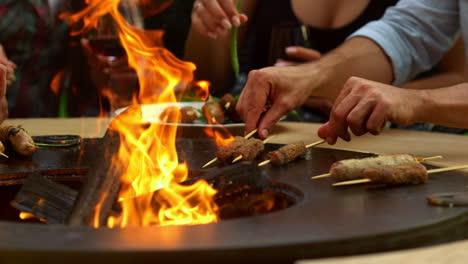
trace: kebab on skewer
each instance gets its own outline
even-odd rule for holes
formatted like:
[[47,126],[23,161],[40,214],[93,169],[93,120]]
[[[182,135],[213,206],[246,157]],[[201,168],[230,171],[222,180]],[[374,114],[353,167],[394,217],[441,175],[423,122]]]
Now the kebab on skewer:
[[[257,134],[257,129],[255,129],[245,136],[242,138],[246,140],[253,136],[256,132]],[[211,160],[204,165],[203,164],[202,168],[206,168],[208,166],[212,164],[218,160],[218,157],[215,157],[215,158]],[[236,145],[242,142],[242,139],[237,139],[237,135],[232,143],[230,144],[236,144]],[[234,142],[237,140],[237,142],[235,143]]]
[[264,149],[264,143],[260,139],[254,138],[245,139],[241,137],[236,137],[232,144],[227,145],[220,148],[216,154],[219,160],[226,162],[235,162],[241,160],[245,161],[248,160],[252,160],[258,156]]
[[159,116],[159,118],[163,123],[167,123],[170,119],[172,115],[179,114],[179,118],[174,122],[179,123],[193,123],[199,117],[197,111],[194,107],[190,106],[187,106],[180,108],[177,106],[169,106],[168,108],[167,106]]
[[232,94],[228,93],[224,95],[223,95],[220,100],[219,102],[222,107],[223,107],[225,111],[225,115],[228,116],[231,121],[232,122],[237,123],[241,122],[241,119],[239,115],[236,110],[236,106],[237,102],[235,98]]
[[364,183],[373,183],[390,185],[413,184],[418,184],[426,182],[428,178],[428,174],[433,173],[449,171],[463,169],[468,168],[468,165],[455,166],[451,167],[428,170],[426,170],[426,167],[419,163],[410,165],[408,164],[401,167],[390,168],[370,169],[365,169],[363,172],[363,179],[352,180],[340,182],[333,184],[333,186],[337,186],[350,185]]
[[370,157],[361,159],[350,159],[338,161],[332,164],[330,169],[330,173],[311,177],[311,179],[318,179],[320,178],[331,177],[339,181],[344,181],[358,179],[363,179],[363,169],[386,169],[402,167],[408,165],[418,164],[421,162],[436,159],[443,158],[439,156],[427,158],[418,158],[412,155],[406,154],[391,154],[389,155],[382,155],[374,157]]
[[220,103],[210,98],[210,99],[206,101],[204,105],[202,107],[202,111],[208,123],[214,124],[216,123],[223,124],[225,121],[225,116],[223,108]]
[[292,161],[300,157],[304,157],[307,149],[308,148],[321,144],[325,142],[324,140],[319,140],[319,141],[306,145],[301,141],[299,142],[289,144],[281,147],[277,150],[271,151],[267,154],[268,160],[262,162],[257,165],[259,166],[263,166],[270,163],[275,166],[283,165]]
[[20,126],[4,125],[0,125],[0,141],[5,144],[12,147],[15,152],[23,156],[29,156],[38,149],[30,135]]

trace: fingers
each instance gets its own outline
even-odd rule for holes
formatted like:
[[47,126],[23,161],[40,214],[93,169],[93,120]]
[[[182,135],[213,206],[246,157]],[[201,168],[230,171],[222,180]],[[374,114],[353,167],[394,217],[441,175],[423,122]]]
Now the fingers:
[[215,18],[211,16],[211,15],[204,5],[201,5],[195,8],[192,15],[192,25],[199,33],[207,36],[211,38],[216,39],[218,35],[224,31],[220,23],[219,25]]
[[6,92],[7,82],[8,71],[7,66],[3,65],[5,64],[0,64],[0,98],[2,98],[6,96]]
[[368,119],[366,123],[366,128],[371,134],[376,135],[380,134],[384,127],[387,120],[386,119],[386,115],[388,107],[388,105],[384,103],[379,103],[372,112]]
[[280,119],[284,115],[293,110],[295,105],[293,103],[284,99],[274,102],[273,104],[263,116],[259,124],[258,128],[259,134],[261,138],[267,138],[272,128]]
[[234,2],[231,0],[220,0],[219,3],[221,6],[227,17],[222,18],[228,20],[233,25],[237,27],[238,27],[243,23],[247,22],[247,17],[243,14],[241,15],[239,14]]
[[277,59],[274,65],[276,67],[293,66],[298,65],[298,63],[297,62],[293,62],[281,59]]
[[249,73],[248,80],[242,92],[237,104],[236,109],[245,122],[245,133],[248,133],[253,130],[257,128],[258,123],[267,103],[267,100],[270,88],[270,85],[264,72],[260,70],[254,70]]
[[239,26],[247,21],[247,16],[243,14],[239,14],[234,2],[231,0],[199,0],[194,3],[192,14],[192,25],[195,30],[204,35],[206,35],[212,38],[216,38],[220,35],[224,35],[234,26]]
[[286,53],[289,58],[293,59],[297,59],[305,61],[313,61],[318,59],[321,57],[321,53],[315,50],[297,46],[286,47]]
[[328,133],[327,139],[326,139],[329,144],[335,144],[338,137],[348,140],[349,138],[348,125],[347,118],[349,114],[359,102],[359,97],[352,94],[344,98],[343,98],[340,104],[335,106],[331,113],[330,117]]
[[373,112],[374,108],[376,105],[376,100],[361,100],[350,112],[346,119],[347,124],[353,133],[357,136],[363,135],[368,132],[367,125],[367,121],[370,116]]

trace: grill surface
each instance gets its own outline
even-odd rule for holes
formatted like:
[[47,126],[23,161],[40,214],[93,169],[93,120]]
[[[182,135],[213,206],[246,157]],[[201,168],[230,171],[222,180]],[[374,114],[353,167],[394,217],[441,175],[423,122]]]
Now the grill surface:
[[[9,222],[0,222],[0,263],[36,263],[39,257],[44,263],[82,263],[86,261],[96,262],[100,261],[120,263],[166,263],[175,261],[179,263],[238,263],[242,261],[264,263],[290,263],[297,259],[347,255],[421,246],[467,238],[468,209],[463,207],[453,208],[433,207],[426,204],[426,197],[439,192],[463,192],[468,184],[467,176],[454,172],[448,172],[431,175],[427,184],[392,187],[361,185],[338,188],[331,188],[332,179],[309,180],[310,176],[326,173],[333,162],[342,159],[364,157],[370,154],[318,148],[309,149],[305,160],[299,160],[285,166],[277,168],[266,166],[265,171],[270,181],[289,186],[299,200],[295,205],[286,209],[259,216],[230,219],[207,225],[109,229],[98,229]],[[85,140],[82,146],[85,150],[83,155],[79,155],[80,149],[59,150],[41,149],[34,156],[32,160],[20,162],[13,160],[20,177],[24,176],[24,172],[41,169],[75,168],[76,159],[81,159],[80,168],[88,168],[100,140]],[[210,139],[184,139],[179,141],[180,156],[188,162],[190,169],[199,168],[215,154],[215,147]],[[18,181],[12,168],[1,167],[0,174],[8,173],[8,181]],[[267,149],[276,149],[277,145],[268,144]],[[52,163],[47,163],[51,154],[54,158]],[[29,164],[37,164],[33,168]]]

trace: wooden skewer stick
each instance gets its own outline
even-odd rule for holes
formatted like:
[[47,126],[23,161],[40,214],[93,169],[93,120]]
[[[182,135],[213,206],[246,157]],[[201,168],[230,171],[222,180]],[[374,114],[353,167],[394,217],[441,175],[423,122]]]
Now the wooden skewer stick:
[[[443,172],[448,171],[456,170],[468,168],[468,165],[462,165],[458,166],[455,166],[443,168],[428,170],[427,172],[428,174],[433,173]],[[372,182],[372,180],[365,178],[366,179],[361,179],[355,180],[345,181],[333,184],[331,185],[333,186],[337,186],[350,185],[364,183]]]
[[239,156],[235,158],[235,159],[231,162],[234,163],[242,159],[243,157],[243,155],[239,155]]
[[272,160],[266,160],[258,164],[259,167],[269,164],[271,161]]
[[[306,148],[314,147],[315,146],[321,144],[325,142],[325,140],[321,140],[314,142],[308,145],[306,145]],[[272,161],[270,160],[266,160],[258,164],[258,166],[263,166],[268,164]]]
[[419,162],[423,162],[432,160],[441,159],[444,157],[442,156],[432,156],[434,157],[420,158],[418,160]]
[[[242,159],[243,157],[243,155],[239,155],[239,156],[235,158],[232,162],[233,163],[234,163]],[[268,143],[271,139],[275,137],[275,135],[271,136],[268,138],[264,140],[263,141],[264,144]]]
[[[218,159],[216,156],[215,158],[211,160],[201,167],[204,168],[205,168],[217,161]],[[247,139],[254,135],[258,130],[259,129],[255,129],[245,136],[243,137]]]
[[10,157],[4,153],[0,153],[0,157],[1,156],[8,158]]
[[229,109],[229,108],[231,104],[232,103],[228,102],[224,105],[225,109]]
[[321,140],[314,142],[308,145],[306,145],[306,148],[308,148],[316,146],[321,144],[325,142],[325,140]]
[[[418,158],[418,161],[421,162],[432,160],[439,159],[443,158],[443,156],[434,156],[432,157],[422,158]],[[331,173],[328,173],[324,174],[311,177],[310,179],[317,179],[329,177],[331,176]]]

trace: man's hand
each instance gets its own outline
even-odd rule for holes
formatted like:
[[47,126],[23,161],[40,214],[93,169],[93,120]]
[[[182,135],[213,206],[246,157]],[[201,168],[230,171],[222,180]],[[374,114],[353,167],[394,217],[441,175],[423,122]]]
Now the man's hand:
[[281,117],[305,102],[314,86],[314,85],[308,82],[304,75],[307,71],[304,67],[305,65],[285,67],[270,67],[258,70],[250,71],[247,83],[240,96],[236,109],[245,122],[245,131],[249,132],[258,127],[260,137],[266,138],[274,125]]
[[298,61],[309,62],[314,61],[320,58],[321,57],[321,53],[315,50],[302,47],[298,46],[289,46],[291,47],[287,47],[285,51],[288,58],[292,60],[292,61],[280,59],[277,60],[274,66],[291,66],[301,64],[299,63],[294,61]]
[[351,77],[345,84],[342,90],[338,96],[332,109],[329,122],[324,125],[319,129],[318,134],[321,138],[326,139],[329,144],[335,144],[338,137],[343,139],[349,141],[351,137],[348,131],[348,126],[355,135],[360,136],[369,132],[374,135],[378,135],[382,130],[386,122],[389,121],[401,125],[408,125],[414,123],[422,113],[418,110],[424,106],[425,90],[416,90],[404,89],[355,77]]
[[237,0],[196,0],[192,10],[192,28],[201,34],[215,39],[220,35],[226,34],[233,26],[237,27],[247,22],[248,18],[245,14],[240,14],[237,10],[236,6]]

